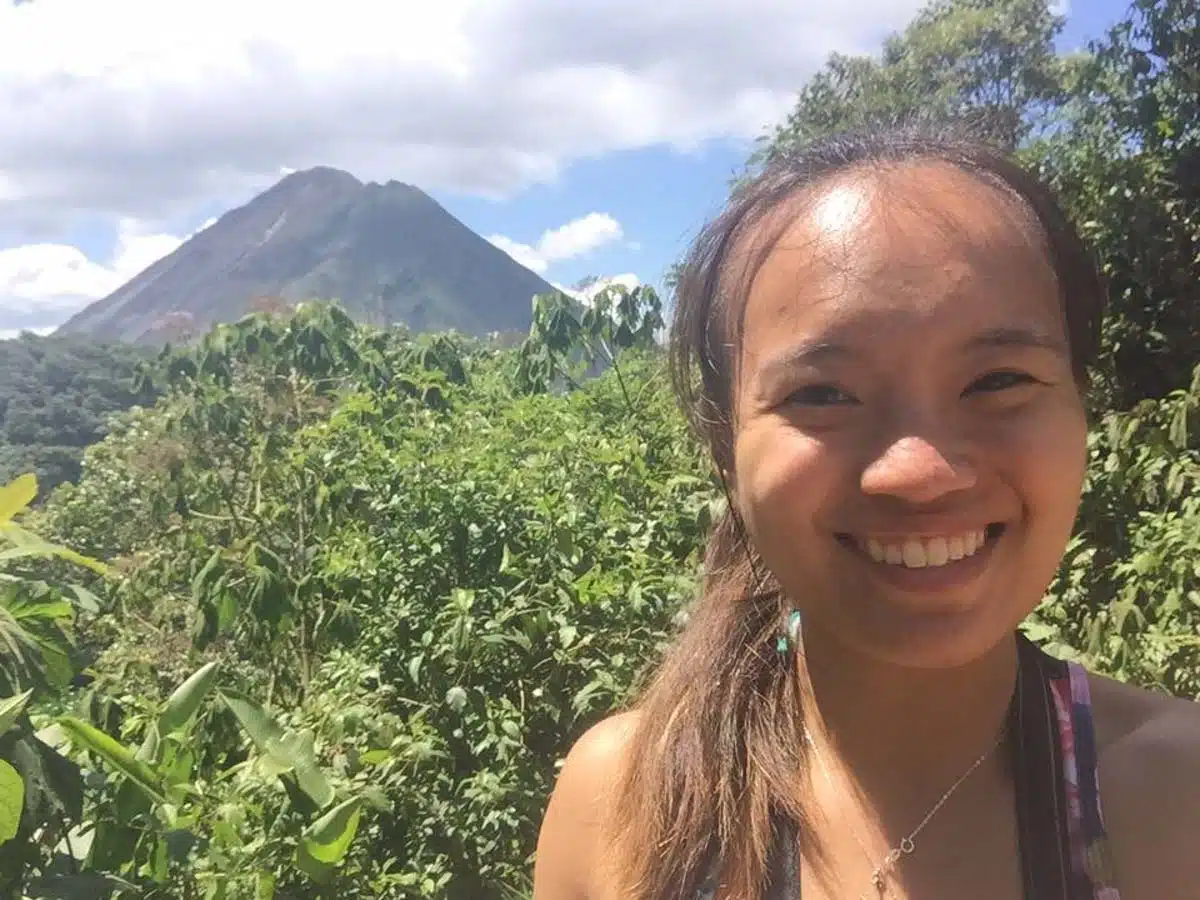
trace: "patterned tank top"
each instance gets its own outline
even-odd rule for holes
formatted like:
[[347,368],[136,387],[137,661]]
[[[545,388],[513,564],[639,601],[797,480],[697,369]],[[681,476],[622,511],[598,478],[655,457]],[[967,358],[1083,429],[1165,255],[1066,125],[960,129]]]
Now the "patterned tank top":
[[1058,673],[1051,677],[1049,684],[1053,697],[1062,763],[1062,780],[1066,803],[1066,825],[1070,858],[1070,869],[1078,888],[1069,897],[1090,900],[1121,900],[1115,884],[1100,795],[1097,754],[1089,685],[1086,671],[1078,663],[1057,663]]
[[[1018,633],[1019,663],[1017,685],[1009,715],[1023,895],[1026,900],[1121,900],[1114,879],[1100,795],[1095,734],[1087,673],[1080,665],[1053,658]],[[800,900],[800,870],[795,835],[784,828],[772,854],[770,878],[766,900]],[[711,900],[716,894],[715,870],[700,886],[695,900]]]

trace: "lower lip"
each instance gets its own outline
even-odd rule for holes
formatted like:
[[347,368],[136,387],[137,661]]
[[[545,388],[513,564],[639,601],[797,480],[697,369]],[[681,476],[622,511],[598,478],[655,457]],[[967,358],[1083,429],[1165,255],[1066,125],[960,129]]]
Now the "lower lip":
[[982,547],[971,556],[939,566],[929,566],[918,568],[876,562],[854,542],[843,539],[838,542],[869,566],[871,574],[893,588],[906,592],[921,593],[952,591],[964,587],[977,578],[989,562],[996,545],[1003,536],[1003,532],[994,535],[990,533]]

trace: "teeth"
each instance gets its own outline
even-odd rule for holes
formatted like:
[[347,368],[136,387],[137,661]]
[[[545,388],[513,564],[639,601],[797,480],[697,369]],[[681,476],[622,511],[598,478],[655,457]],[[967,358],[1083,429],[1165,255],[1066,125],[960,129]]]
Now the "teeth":
[[983,529],[952,536],[925,538],[911,537],[899,542],[886,543],[874,538],[859,540],[859,545],[875,562],[912,568],[937,567],[972,556],[982,547],[986,540],[986,534]]
[[940,566],[946,564],[949,560],[949,552],[946,539],[939,537],[930,540],[927,545],[926,555],[927,559],[927,564],[931,566]]

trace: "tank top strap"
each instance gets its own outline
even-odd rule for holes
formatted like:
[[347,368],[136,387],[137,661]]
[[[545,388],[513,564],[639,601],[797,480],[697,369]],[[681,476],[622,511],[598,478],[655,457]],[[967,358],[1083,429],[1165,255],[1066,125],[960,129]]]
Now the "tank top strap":
[[1067,826],[1065,789],[1062,776],[1062,747],[1059,734],[1053,685],[1066,673],[1063,663],[1047,654],[1022,633],[1017,632],[1018,663],[1017,681],[1009,712],[1008,729],[1019,844],[1020,869],[1025,900],[1083,900],[1073,889]]
[[1110,847],[1104,821],[1099,779],[1098,755],[1088,674],[1081,664],[1069,661],[1062,664],[1058,676],[1051,681],[1061,750],[1067,814],[1067,828],[1076,895],[1083,900],[1120,900],[1114,877]]

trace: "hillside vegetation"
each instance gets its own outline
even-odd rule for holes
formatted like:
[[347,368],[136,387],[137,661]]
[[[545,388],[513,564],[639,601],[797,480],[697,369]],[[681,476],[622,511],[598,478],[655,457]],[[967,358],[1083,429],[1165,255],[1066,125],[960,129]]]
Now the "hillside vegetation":
[[37,336],[28,332],[14,339],[0,341],[0,484],[28,471],[36,474],[46,495],[59,483],[77,480],[85,448],[106,436],[109,417],[137,405],[152,403],[155,396],[136,380],[137,365],[151,357],[145,350],[117,344],[100,344],[89,339]]
[[[121,414],[86,452],[80,479],[60,486],[37,512],[22,512],[38,490],[33,477],[15,479],[0,496],[0,897],[459,898],[528,896],[536,831],[559,763],[580,732],[627,700],[678,626],[694,593],[702,543],[723,496],[670,397],[658,334],[662,311],[653,290],[611,288],[586,310],[555,293],[540,297],[527,341],[513,349],[450,333],[414,335],[356,324],[336,306],[307,303],[288,316],[261,313],[212,331],[187,352],[163,352],[141,382],[159,401]],[[1200,306],[1194,299],[1200,206],[1193,166],[1200,141],[1195,107],[1197,15],[1185,2],[1137,0],[1126,22],[1084,59],[1037,58],[1031,49],[1057,26],[1033,0],[944,0],[889,45],[883,61],[835,59],[801,95],[793,121],[762,148],[768,154],[827,126],[899,116],[912,71],[946,116],[983,115],[1054,181],[1100,251],[1113,292],[1079,531],[1027,632],[1052,650],[1133,683],[1200,698]],[[1011,55],[1043,59],[1029,79],[1043,93],[1011,114],[1033,88],[986,80]]]

